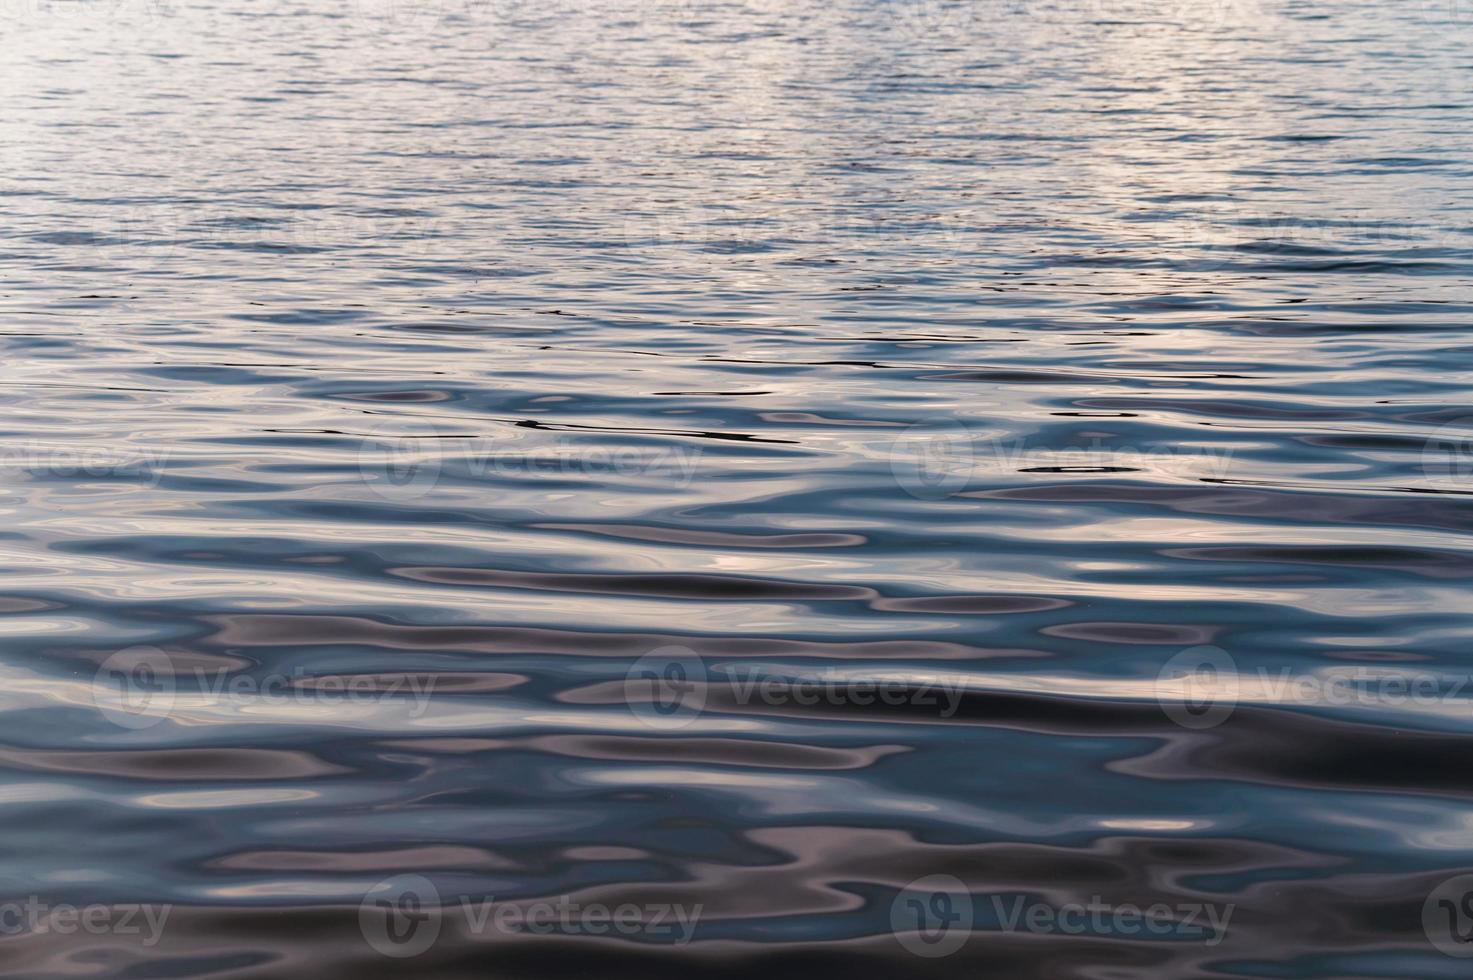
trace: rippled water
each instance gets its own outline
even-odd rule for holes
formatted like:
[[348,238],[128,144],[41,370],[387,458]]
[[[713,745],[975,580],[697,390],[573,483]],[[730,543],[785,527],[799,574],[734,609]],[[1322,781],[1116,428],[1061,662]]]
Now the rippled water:
[[[825,966],[907,977],[1465,977],[1461,875],[1473,869],[1470,655],[1473,259],[1473,9],[1462,2],[771,0],[52,2],[0,4],[0,199],[3,203],[0,662],[0,966],[9,977],[806,976]],[[627,917],[535,919],[539,902]]]

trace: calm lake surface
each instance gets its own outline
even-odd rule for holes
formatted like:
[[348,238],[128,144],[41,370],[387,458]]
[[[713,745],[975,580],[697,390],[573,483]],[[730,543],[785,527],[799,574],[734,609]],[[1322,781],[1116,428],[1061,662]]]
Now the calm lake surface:
[[1473,930],[1473,681],[1473,393],[1473,7],[1463,1],[1085,0],[697,1],[0,0],[0,639],[0,973],[23,978],[672,977],[932,976],[1053,980],[1467,977]]

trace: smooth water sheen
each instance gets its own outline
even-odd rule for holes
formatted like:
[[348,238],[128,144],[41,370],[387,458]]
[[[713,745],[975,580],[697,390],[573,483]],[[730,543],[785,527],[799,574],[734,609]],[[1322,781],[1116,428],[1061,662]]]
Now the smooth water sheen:
[[[1443,881],[1473,869],[1471,578],[1473,351],[1473,10],[1460,0],[977,0],[258,1],[14,0],[0,5],[0,342],[0,639],[0,902],[168,908],[163,934],[0,925],[0,971],[15,977],[805,977],[824,967],[864,975],[1064,979],[1462,977],[1470,964],[1435,947],[1423,904]],[[463,899],[701,908],[695,932],[471,929],[448,911]],[[1011,927],[999,916],[1018,902],[1234,908],[1224,935]],[[400,901],[405,881],[434,889],[440,934],[413,958],[382,953],[373,896]],[[970,932],[927,945],[914,909],[954,916],[970,901]]]

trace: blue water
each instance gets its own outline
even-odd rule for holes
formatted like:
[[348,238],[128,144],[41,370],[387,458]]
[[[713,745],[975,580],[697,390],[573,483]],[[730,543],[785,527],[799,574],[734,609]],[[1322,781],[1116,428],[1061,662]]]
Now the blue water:
[[[24,978],[531,977],[944,976],[1054,979],[1464,977],[1472,932],[1473,737],[1473,502],[1473,9],[1463,0],[1080,0],[645,0],[223,0],[0,1],[0,852],[0,974]],[[538,905],[633,911],[622,921],[535,918]],[[1148,930],[1126,908],[1164,906]]]

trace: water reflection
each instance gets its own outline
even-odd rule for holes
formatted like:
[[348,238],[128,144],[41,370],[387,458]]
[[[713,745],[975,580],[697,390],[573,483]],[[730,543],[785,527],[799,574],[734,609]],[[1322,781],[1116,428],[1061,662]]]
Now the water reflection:
[[3,827],[9,851],[0,905],[4,974],[19,976],[546,975],[806,975],[816,968],[1028,978],[1459,976],[1461,878],[1473,857],[1459,752],[1465,735],[1470,424],[1460,335],[1468,316],[1466,15],[1457,5],[1174,0],[506,3],[34,2],[1,10],[0,191],[5,207],[0,446]]

